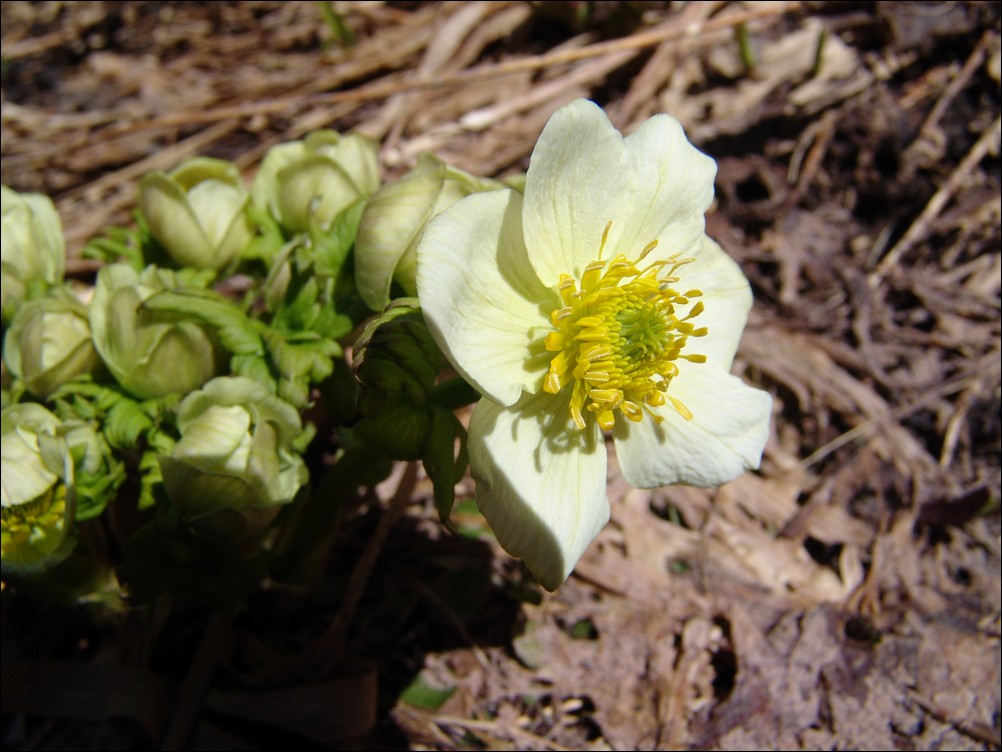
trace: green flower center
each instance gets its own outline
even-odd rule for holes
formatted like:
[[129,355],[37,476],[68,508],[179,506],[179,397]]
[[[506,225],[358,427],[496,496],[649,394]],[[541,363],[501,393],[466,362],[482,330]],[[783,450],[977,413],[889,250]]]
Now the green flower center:
[[[636,423],[647,414],[658,424],[663,418],[650,409],[669,402],[687,420],[694,417],[685,405],[667,392],[671,381],[678,373],[677,359],[705,363],[705,355],[682,353],[689,337],[705,336],[706,328],[695,328],[691,321],[704,310],[700,300],[685,312],[681,309],[703,294],[698,290],[680,292],[673,287],[679,280],[675,273],[692,259],[673,256],[640,269],[622,254],[607,262],[600,259],[612,223],[608,223],[597,260],[587,265],[579,281],[568,275],[561,275],[558,287],[564,305],[550,313],[554,330],[545,336],[545,350],[554,353],[543,389],[554,395],[566,387],[572,388],[569,412],[578,429],[586,428],[586,411],[594,414],[603,431],[613,428],[617,410]],[[658,245],[656,240],[643,249],[638,264]]]

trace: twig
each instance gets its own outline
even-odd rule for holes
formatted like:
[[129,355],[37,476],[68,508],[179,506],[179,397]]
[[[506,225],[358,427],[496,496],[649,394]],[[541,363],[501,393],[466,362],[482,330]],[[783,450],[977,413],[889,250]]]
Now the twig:
[[417,476],[417,464],[411,461],[406,467],[396,490],[381,518],[374,533],[354,567],[340,608],[328,629],[304,655],[299,667],[308,668],[322,676],[335,667],[342,658],[347,631],[358,603],[364,591],[373,567],[380,553],[388,534],[408,503],[414,488]]
[[[790,161],[787,182],[795,187],[789,193],[786,200],[788,206],[795,205],[808,188],[820,169],[824,157],[835,135],[837,123],[842,114],[840,110],[829,110],[821,118],[810,125],[798,141],[795,151]],[[807,148],[812,140],[813,144]]]
[[529,743],[528,749],[549,750],[556,752],[570,752],[571,749],[551,740],[515,726],[501,726],[495,721],[484,721],[448,715],[435,715],[430,718],[438,726],[456,726],[471,731],[487,732],[499,736],[509,736],[517,738],[523,743]]
[[656,29],[622,38],[596,43],[575,49],[560,50],[533,56],[483,65],[449,74],[430,77],[418,77],[386,83],[376,83],[351,90],[330,92],[311,96],[254,102],[248,104],[216,108],[200,112],[173,113],[162,117],[123,126],[117,133],[133,133],[138,131],[271,114],[287,113],[291,110],[311,108],[346,101],[363,101],[383,99],[402,92],[416,92],[480,81],[527,71],[535,71],[587,58],[649,47],[673,40],[704,35],[717,30],[784,14],[800,8],[800,1],[758,8],[718,17],[683,27],[665,24]]
[[965,719],[960,719],[939,706],[928,700],[913,690],[910,695],[913,701],[941,722],[951,725],[961,733],[997,748],[1002,744],[1002,737],[999,732],[993,729],[986,724],[977,721],[969,722]]
[[864,422],[847,431],[821,447],[800,462],[800,468],[805,470],[811,467],[841,447],[876,430],[886,422],[899,420],[921,409],[933,400],[959,391],[967,386],[971,381],[980,376],[1001,369],[997,360],[986,364],[982,364],[963,376],[924,393],[920,398]]
[[212,616],[204,632],[189,672],[179,692],[177,705],[161,744],[161,750],[173,750],[182,749],[190,733],[209,687],[224,648],[230,641],[232,618],[229,614],[217,611]]
[[107,188],[129,181],[151,170],[165,169],[198,152],[208,145],[236,129],[239,124],[231,123],[220,123],[212,127],[195,133],[172,145],[158,150],[148,157],[108,174],[68,192],[65,197],[76,197],[90,193],[100,192]]
[[[463,621],[451,606],[431,588],[418,579],[407,577],[408,584],[434,605],[456,630],[461,638],[468,646],[481,668],[485,671],[489,669],[489,660],[483,650],[476,642]],[[406,577],[402,572],[401,577]]]
[[970,55],[961,69],[945,88],[941,95],[926,118],[913,142],[912,146],[929,137],[930,133],[935,129],[939,121],[951,103],[968,82],[975,71],[982,63],[987,53],[987,49],[992,37],[992,32],[986,32]]
[[876,288],[906,253],[925,238],[930,232],[933,221],[940,214],[967,176],[993,147],[997,149],[1002,129],[1002,117],[997,119],[987,128],[945,183],[933,196],[920,214],[902,237],[891,249],[868,279],[871,288]]
[[948,421],[944,435],[943,444],[939,460],[940,468],[948,468],[952,462],[960,434],[960,430],[963,425],[975,394],[975,384],[965,389],[958,399],[952,415]]

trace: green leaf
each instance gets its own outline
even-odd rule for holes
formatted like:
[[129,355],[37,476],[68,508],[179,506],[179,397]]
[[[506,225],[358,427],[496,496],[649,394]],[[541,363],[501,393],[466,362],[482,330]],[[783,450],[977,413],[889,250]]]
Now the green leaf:
[[88,418],[93,416],[95,410],[102,413],[106,412],[121,399],[129,399],[119,391],[94,382],[88,375],[66,383],[50,396],[50,401],[67,406],[72,405],[74,409],[77,404],[83,405],[85,402],[87,406],[81,408],[92,411],[90,415],[85,416],[81,414],[68,415],[60,414],[65,420],[74,417]]
[[234,355],[231,359],[230,366],[234,375],[251,378],[269,389],[273,393],[277,391],[277,381],[272,375],[265,357],[254,355]]
[[366,443],[373,451],[397,460],[412,460],[423,456],[431,425],[429,412],[423,408],[414,406],[397,395],[386,400],[379,411],[359,422],[355,429],[356,436]]
[[593,640],[597,639],[599,634],[597,629],[591,619],[583,618],[577,621],[567,629],[567,633],[572,639],[581,640]]
[[311,383],[318,383],[333,373],[333,358],[342,355],[341,347],[335,342],[310,332],[304,332],[288,337],[273,329],[265,330],[265,337],[271,358],[279,375],[279,394],[292,403],[300,407],[306,404],[308,397],[308,388]]
[[[466,432],[454,414],[442,408],[434,407],[431,411],[431,427],[425,442],[423,462],[426,471],[433,484],[435,506],[443,523],[447,523],[451,514],[455,496],[455,485],[464,475],[468,461],[466,450]],[[459,450],[457,454],[455,447],[457,437],[459,441]]]
[[111,447],[115,449],[136,448],[141,434],[153,426],[153,421],[143,410],[139,403],[123,396],[114,403],[107,412],[103,427],[103,431]]
[[152,449],[143,453],[138,464],[141,477],[140,492],[137,507],[141,510],[153,508],[156,504],[158,493],[163,491],[163,478],[159,458],[160,452]]
[[189,267],[182,267],[175,271],[177,281],[176,285],[170,286],[175,290],[185,290],[190,291],[194,289],[207,289],[215,280],[217,276],[216,270],[209,268],[200,269]]
[[264,351],[258,324],[248,317],[232,302],[212,291],[189,288],[183,291],[163,291],[155,294],[143,302],[143,308],[169,312],[194,319],[217,330],[220,343],[230,352],[239,355],[262,355]]
[[286,241],[279,224],[269,213],[249,203],[245,210],[246,214],[257,229],[257,234],[243,252],[242,257],[248,260],[262,260],[270,264],[275,260]]
[[355,42],[355,35],[352,29],[346,23],[342,15],[333,9],[331,2],[327,1],[319,3],[321,14],[331,33],[332,39],[336,45],[343,48],[352,46]]
[[95,383],[88,378],[80,378],[64,385],[51,396],[50,400],[53,404],[56,412],[64,421],[77,419],[101,423],[101,431],[110,446],[118,450],[136,448],[139,444],[141,436],[152,428],[155,422],[165,415],[171,414],[176,408],[178,398],[174,396],[139,402],[116,388],[111,388]]
[[366,199],[359,199],[341,212],[333,222],[329,230],[325,233],[312,226],[310,234],[314,248],[316,272],[329,277],[337,277],[347,257],[355,242],[361,217],[366,204]]
[[443,688],[434,686],[426,681],[421,673],[401,692],[400,699],[414,706],[430,710],[438,710],[454,693],[457,687],[453,686]]
[[127,228],[113,227],[105,230],[105,236],[91,239],[85,246],[82,252],[83,258],[99,260],[107,264],[123,261],[134,268],[138,272],[142,270],[146,264],[143,253],[141,233]]
[[298,275],[294,275],[285,294],[285,300],[279,307],[271,323],[272,327],[284,333],[291,333],[311,330],[313,322],[320,315],[321,307],[319,300],[320,292],[317,279],[313,277],[306,278]]
[[78,504],[75,517],[78,523],[96,517],[101,514],[113,497],[114,493],[126,478],[125,465],[115,457],[110,457],[106,467],[102,467],[100,472],[96,472],[92,474],[78,473],[76,477],[78,496]]
[[301,433],[290,443],[290,448],[295,452],[300,455],[305,453],[309,445],[315,437],[317,432],[317,428],[315,424],[311,422],[306,422]]

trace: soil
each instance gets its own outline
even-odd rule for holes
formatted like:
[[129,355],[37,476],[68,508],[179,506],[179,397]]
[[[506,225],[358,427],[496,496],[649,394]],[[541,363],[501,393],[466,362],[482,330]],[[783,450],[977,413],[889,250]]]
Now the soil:
[[[403,174],[425,150],[477,175],[502,176],[525,170],[534,141],[553,110],[579,96],[596,100],[625,133],[659,111],[676,116],[695,144],[718,161],[716,197],[706,228],[749,276],[756,299],[734,371],[774,396],[774,417],[761,468],[717,489],[628,487],[610,454],[611,521],[558,592],[547,595],[494,541],[474,505],[472,480],[461,482],[453,535],[438,522],[428,479],[400,464],[387,481],[359,493],[323,579],[306,594],[266,584],[238,614],[207,616],[158,604],[134,610],[100,600],[66,605],[5,591],[3,602],[3,745],[10,749],[267,749],[280,747],[386,749],[996,749],[1000,747],[1002,392],[1000,369],[1000,12],[998,3],[927,2],[254,2],[6,2],[2,3],[2,181],[13,188],[52,195],[63,219],[72,276],[87,283],[96,268],[80,251],[102,228],[131,223],[140,175],[199,154],[231,159],[250,177],[269,147],[318,129],[357,130],[380,141],[385,180]],[[329,639],[341,640],[343,660],[309,662]],[[360,598],[343,609],[351,581]]]

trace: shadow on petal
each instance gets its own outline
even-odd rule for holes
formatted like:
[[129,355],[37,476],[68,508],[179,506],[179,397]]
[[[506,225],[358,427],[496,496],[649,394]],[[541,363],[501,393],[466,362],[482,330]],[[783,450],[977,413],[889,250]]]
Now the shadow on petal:
[[479,403],[470,424],[470,455],[474,478],[477,483],[477,502],[503,548],[515,557],[522,558],[547,590],[556,590],[570,572],[581,555],[608,520],[609,510],[606,494],[606,448],[596,427],[579,432],[570,421],[566,398],[543,394],[525,396],[515,405],[508,409],[484,399]]

